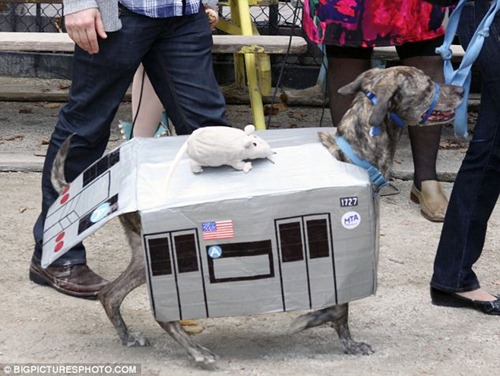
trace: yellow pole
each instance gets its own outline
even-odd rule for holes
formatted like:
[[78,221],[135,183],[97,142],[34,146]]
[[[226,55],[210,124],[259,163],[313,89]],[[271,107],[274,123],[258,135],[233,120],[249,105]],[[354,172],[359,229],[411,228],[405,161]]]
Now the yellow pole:
[[[264,112],[261,93],[259,89],[255,55],[247,53],[245,55],[245,62],[248,84],[248,88],[254,123],[257,130],[266,130],[264,115]],[[240,25],[242,30],[242,35],[253,35],[253,31],[249,8],[248,0],[231,0],[237,2],[237,9],[238,9]]]

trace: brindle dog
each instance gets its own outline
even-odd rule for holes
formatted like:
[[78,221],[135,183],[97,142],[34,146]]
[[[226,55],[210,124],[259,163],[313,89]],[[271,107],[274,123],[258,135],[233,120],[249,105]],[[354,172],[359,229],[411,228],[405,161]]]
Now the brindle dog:
[[[425,124],[420,124],[424,115],[429,109],[433,103],[436,89],[434,82],[418,68],[403,66],[398,66],[385,69],[374,68],[363,73],[351,83],[339,89],[339,93],[343,95],[356,95],[350,107],[338,125],[336,135],[344,137],[358,157],[365,160],[378,169],[388,181],[397,145],[403,130],[401,124],[397,124],[391,116],[395,114],[408,126],[423,125],[432,125],[434,120],[441,122],[449,120],[453,117],[454,109],[461,103],[463,95],[463,88],[451,85],[440,85],[439,95],[431,115]],[[349,158],[339,149],[333,134],[325,132],[320,132],[319,136],[332,155],[340,161],[351,162]],[[375,105],[366,93],[373,93],[376,97]],[[378,135],[372,137],[372,127],[378,127]]]
[[[341,94],[358,94],[336,131],[345,137],[360,156],[368,160],[388,178],[397,142],[402,130],[395,125],[387,114],[392,111],[410,125],[417,124],[433,101],[435,87],[433,82],[419,70],[413,68],[397,67],[385,70],[373,69],[362,74],[352,83],[340,89]],[[146,282],[145,266],[140,234],[141,228],[139,213],[126,213],[119,217],[131,247],[132,255],[130,263],[123,273],[99,292],[98,296],[110,320],[116,329],[124,346],[144,346],[149,344],[146,338],[140,333],[130,333],[120,313],[120,307],[125,297],[133,290]],[[298,331],[330,321],[337,332],[346,353],[353,354],[369,354],[373,352],[369,345],[361,342],[355,342],[351,337],[348,325],[348,304],[342,304],[309,313],[298,317],[292,326],[293,331]],[[200,364],[209,364],[214,362],[218,357],[206,348],[200,345],[182,329],[178,322],[157,322],[165,330]],[[435,109],[445,114],[456,107],[460,103],[462,92],[461,88],[443,85]],[[64,178],[64,161],[69,150],[70,138],[67,139],[55,159],[52,174],[52,182],[57,192],[62,192],[67,184]],[[327,133],[320,133],[321,140],[338,160],[349,161],[337,147],[333,136]],[[373,137],[368,135],[372,124],[380,127],[380,135]],[[366,96],[365,91],[370,91],[378,97],[375,106]]]
[[[352,163],[336,142],[336,136],[343,136],[358,158],[368,162],[380,171],[387,182],[389,179],[397,144],[403,131],[402,125],[414,126],[419,125],[423,126],[451,120],[455,108],[462,102],[463,88],[451,85],[440,85],[438,95],[436,95],[437,85],[420,70],[413,67],[398,66],[385,69],[374,68],[363,73],[351,83],[339,89],[339,93],[343,95],[356,94],[354,100],[338,126],[335,135],[328,132],[319,132],[319,136],[323,144],[335,158],[341,161]],[[331,322],[337,333],[346,353],[367,355],[374,352],[368,344],[354,341],[351,337],[348,325],[348,303],[333,306],[299,316],[292,325],[295,332],[320,325],[326,322]],[[372,100],[367,93],[375,94],[376,100]],[[378,134],[373,135],[373,127],[377,127]]]

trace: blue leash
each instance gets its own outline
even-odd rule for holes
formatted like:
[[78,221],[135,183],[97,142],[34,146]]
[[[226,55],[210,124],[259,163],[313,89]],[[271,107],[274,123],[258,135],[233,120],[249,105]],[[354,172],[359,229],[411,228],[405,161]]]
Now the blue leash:
[[467,0],[460,0],[455,9],[450,16],[445,35],[444,43],[435,50],[441,55],[444,61],[444,69],[445,83],[464,87],[464,97],[462,102],[459,107],[455,109],[455,122],[454,120],[455,133],[457,137],[467,137],[467,106],[471,80],[471,69],[481,50],[485,39],[489,34],[489,28],[496,14],[500,9],[500,0],[492,0],[490,8],[482,20],[474,34],[470,42],[458,70],[454,70],[451,62],[452,52],[450,47],[455,36],[462,10]]
[[377,190],[378,190],[388,184],[387,180],[384,177],[380,171],[366,160],[360,158],[354,151],[349,143],[345,139],[343,136],[336,136],[335,139],[338,146],[345,155],[357,166],[363,168],[368,172],[370,179]]

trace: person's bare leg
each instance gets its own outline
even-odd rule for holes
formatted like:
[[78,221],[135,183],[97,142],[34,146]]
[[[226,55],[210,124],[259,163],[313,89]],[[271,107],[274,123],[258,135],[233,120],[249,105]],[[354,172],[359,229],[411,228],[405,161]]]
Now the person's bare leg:
[[134,125],[133,132],[133,137],[150,137],[154,136],[157,130],[163,110],[163,106],[155,92],[151,83],[141,63],[134,76],[132,87],[132,121]]
[[327,75],[329,102],[329,107],[331,114],[333,126],[337,126],[347,110],[350,106],[354,96],[345,96],[341,95],[337,92],[339,88],[353,81],[358,75],[371,68],[371,61],[368,59],[362,59],[340,58],[330,57],[328,60],[328,66]]

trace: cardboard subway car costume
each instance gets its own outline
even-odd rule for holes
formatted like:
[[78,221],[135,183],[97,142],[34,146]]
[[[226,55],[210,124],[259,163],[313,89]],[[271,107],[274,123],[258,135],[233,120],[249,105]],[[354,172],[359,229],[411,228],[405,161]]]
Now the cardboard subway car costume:
[[191,172],[187,155],[172,163],[188,136],[158,138],[134,138],[107,154],[75,179],[49,210],[45,225],[42,266],[47,267],[62,254],[113,218],[125,212],[139,211],[141,217],[143,246],[147,267],[146,271],[151,303],[155,318],[162,321],[241,315],[319,308],[363,298],[375,293],[378,255],[378,206],[366,170],[335,160],[320,142],[317,132],[326,128],[299,129],[270,130],[257,132],[274,150],[273,163],[265,159],[253,160],[253,170],[247,173],[225,166],[205,169],[200,175]]

